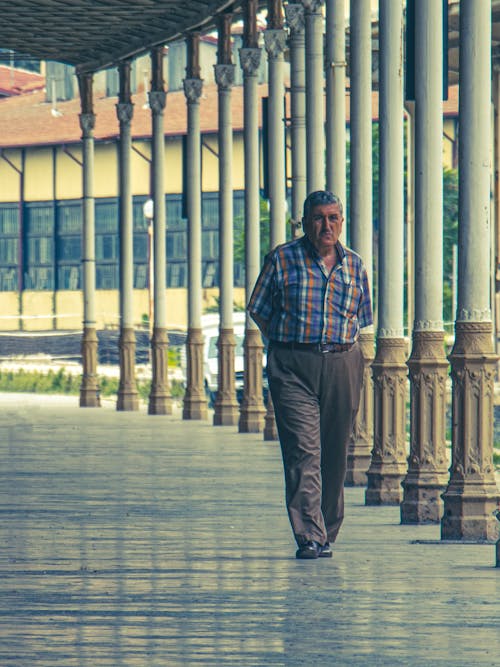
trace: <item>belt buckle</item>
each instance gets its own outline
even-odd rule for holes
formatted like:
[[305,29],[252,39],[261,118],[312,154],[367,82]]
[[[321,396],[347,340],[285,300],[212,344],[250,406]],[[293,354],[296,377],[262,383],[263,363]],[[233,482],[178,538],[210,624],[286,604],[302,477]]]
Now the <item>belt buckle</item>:
[[330,344],[326,343],[318,343],[319,351],[324,354],[328,353],[330,350]]

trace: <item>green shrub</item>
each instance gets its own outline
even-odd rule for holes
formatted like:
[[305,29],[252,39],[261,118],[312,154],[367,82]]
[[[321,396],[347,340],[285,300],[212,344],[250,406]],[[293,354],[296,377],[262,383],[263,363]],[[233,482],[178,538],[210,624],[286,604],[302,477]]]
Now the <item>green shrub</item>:
[[[9,371],[0,371],[0,391],[9,392],[39,393],[54,394],[78,395],[80,390],[81,375],[73,375],[62,368],[55,372],[51,369],[46,373],[21,369],[17,372]],[[101,397],[107,397],[116,396],[119,388],[119,379],[114,377],[101,376],[97,379]],[[181,399],[184,394],[184,387],[182,382],[172,378],[170,382],[170,393],[174,399]],[[142,399],[147,401],[151,388],[151,380],[137,381],[137,387],[139,395]]]

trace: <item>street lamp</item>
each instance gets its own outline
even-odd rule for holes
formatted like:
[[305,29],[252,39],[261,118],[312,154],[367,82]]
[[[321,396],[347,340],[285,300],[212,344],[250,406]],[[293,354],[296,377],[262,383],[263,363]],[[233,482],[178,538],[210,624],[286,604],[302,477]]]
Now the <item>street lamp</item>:
[[149,319],[149,328],[151,333],[153,327],[154,305],[153,301],[154,289],[154,273],[153,234],[154,204],[153,200],[151,199],[146,200],[143,206],[143,213],[148,225],[148,255],[147,259],[148,265],[148,301],[149,311],[148,315]]

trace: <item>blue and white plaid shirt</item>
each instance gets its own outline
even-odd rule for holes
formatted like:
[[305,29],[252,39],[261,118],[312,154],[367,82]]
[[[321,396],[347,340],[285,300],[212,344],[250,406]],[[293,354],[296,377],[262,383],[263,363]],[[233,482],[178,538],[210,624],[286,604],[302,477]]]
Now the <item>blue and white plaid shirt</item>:
[[286,342],[315,343],[352,343],[357,340],[360,328],[373,324],[370,294],[366,270],[359,255],[338,242],[336,246],[342,261],[328,272],[315,248],[306,236],[278,246],[266,256],[264,264],[256,283],[248,305],[250,316],[267,323],[266,335],[272,340]]

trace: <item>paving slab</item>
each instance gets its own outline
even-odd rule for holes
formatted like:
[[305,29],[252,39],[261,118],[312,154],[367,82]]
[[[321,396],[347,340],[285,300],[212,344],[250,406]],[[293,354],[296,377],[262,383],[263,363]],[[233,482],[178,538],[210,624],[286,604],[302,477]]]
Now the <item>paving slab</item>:
[[163,667],[173,665],[334,666],[496,667],[500,665],[500,568],[496,568],[494,545],[440,543],[438,526],[400,526],[398,507],[365,507],[363,488],[346,488],[346,519],[331,560],[298,561],[283,503],[283,478],[278,443],[263,441],[261,434],[238,434],[236,427],[214,427],[208,422],[183,422],[179,409],[171,416],[148,416],[144,408],[135,413],[118,413],[109,401],[101,408],[78,408],[77,398],[0,394],[0,539],[0,667]]

